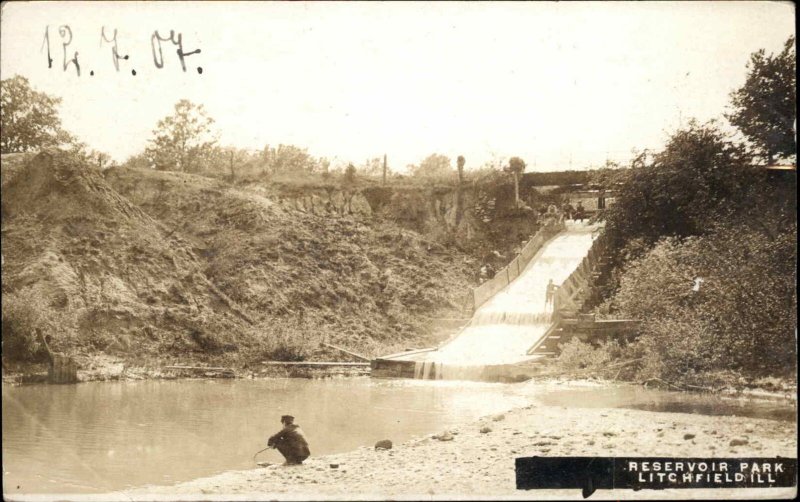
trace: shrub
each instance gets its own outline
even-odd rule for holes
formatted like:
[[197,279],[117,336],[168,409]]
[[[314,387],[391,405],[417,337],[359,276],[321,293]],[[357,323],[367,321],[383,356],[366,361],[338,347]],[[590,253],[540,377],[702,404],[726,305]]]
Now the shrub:
[[2,352],[4,357],[11,361],[30,362],[35,362],[43,360],[42,347],[36,335],[36,329],[41,330],[46,333],[50,328],[47,315],[48,309],[46,302],[41,296],[30,290],[24,290],[14,293],[4,293],[2,297]]
[[772,238],[763,232],[722,226],[709,235],[681,240],[670,238],[663,239],[650,251],[640,258],[631,261],[624,271],[617,294],[604,306],[603,310],[644,320],[636,347],[646,359],[641,371],[647,376],[683,378],[691,373],[721,370],[737,371],[750,376],[775,374],[789,377],[795,370],[795,340],[797,297],[795,288],[796,230]]
[[577,338],[573,338],[566,343],[561,345],[561,352],[558,358],[558,365],[565,370],[596,369],[601,369],[620,355],[620,344],[615,340],[611,340],[595,345],[583,342]]

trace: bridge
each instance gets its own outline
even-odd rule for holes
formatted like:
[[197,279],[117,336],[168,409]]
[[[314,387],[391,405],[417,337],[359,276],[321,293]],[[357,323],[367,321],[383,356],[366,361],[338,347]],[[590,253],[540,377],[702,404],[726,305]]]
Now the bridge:
[[[604,249],[601,224],[559,220],[550,221],[537,233],[507,267],[497,273],[493,279],[472,290],[470,299],[473,315],[466,325],[438,347],[383,356],[371,362],[372,376],[436,379],[497,380],[520,380],[529,378],[538,371],[536,367],[543,358],[556,355],[561,345],[574,336],[587,342],[599,337],[627,336],[636,328],[636,322],[627,320],[598,321],[592,316],[579,313],[590,292]],[[546,301],[547,284],[551,280],[558,286],[551,302]]]

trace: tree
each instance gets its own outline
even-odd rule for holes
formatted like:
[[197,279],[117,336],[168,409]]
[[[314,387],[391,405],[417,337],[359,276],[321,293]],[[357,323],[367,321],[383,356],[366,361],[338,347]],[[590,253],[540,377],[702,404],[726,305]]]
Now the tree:
[[514,179],[515,197],[515,207],[520,207],[519,198],[519,178],[525,170],[526,164],[521,158],[517,157],[512,157],[509,161],[509,166],[503,170],[511,173]]
[[185,99],[177,103],[173,114],[162,119],[158,123],[146,152],[150,162],[159,170],[175,170],[183,172],[194,172],[199,170],[212,154],[216,139],[211,127],[214,120],[207,115],[203,106],[195,104]]
[[261,155],[261,160],[265,171],[271,174],[288,174],[311,173],[316,172],[320,170],[319,162],[304,149],[296,146],[280,144],[276,147],[265,146]]
[[766,56],[764,48],[752,54],[748,66],[749,71],[745,84],[730,95],[734,110],[725,116],[756,146],[759,154],[766,156],[767,162],[772,163],[776,156],[788,157],[796,154],[795,126],[796,86],[795,65],[796,67],[795,38],[791,36],[784,45],[784,49],[776,56],[772,55]]
[[422,161],[418,166],[414,165],[409,166],[411,175],[415,177],[426,178],[438,178],[449,177],[453,172],[450,159],[446,156],[439,154],[431,154]]
[[752,183],[757,172],[751,166],[751,157],[742,146],[730,143],[713,122],[702,126],[693,121],[687,127],[673,134],[664,150],[652,156],[652,162],[641,160],[633,164],[631,168],[619,173],[621,182],[616,193],[616,203],[606,210],[606,231],[611,239],[610,245],[617,259],[624,260],[626,247],[635,243],[640,251],[645,251],[661,238],[672,236],[680,238],[701,234],[708,230],[722,213],[733,207],[740,207],[747,192],[746,187]]
[[0,81],[0,139],[0,153],[12,153],[25,152],[64,145],[72,141],[70,134],[63,130],[57,108],[62,99],[33,90],[26,78],[19,76]]

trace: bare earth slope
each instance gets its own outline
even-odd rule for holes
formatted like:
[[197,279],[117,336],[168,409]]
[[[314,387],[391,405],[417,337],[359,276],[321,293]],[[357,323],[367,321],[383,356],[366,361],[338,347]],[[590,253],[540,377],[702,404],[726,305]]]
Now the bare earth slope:
[[406,230],[361,216],[317,216],[279,205],[255,191],[239,190],[217,180],[180,173],[116,169],[102,173],[82,165],[61,152],[42,152],[3,181],[3,293],[12,298],[41,301],[43,327],[54,336],[55,349],[73,353],[108,353],[127,358],[189,358],[237,365],[270,358],[289,359],[332,357],[317,350],[322,339],[373,355],[388,350],[431,343],[430,317],[455,317],[469,285],[466,260]]

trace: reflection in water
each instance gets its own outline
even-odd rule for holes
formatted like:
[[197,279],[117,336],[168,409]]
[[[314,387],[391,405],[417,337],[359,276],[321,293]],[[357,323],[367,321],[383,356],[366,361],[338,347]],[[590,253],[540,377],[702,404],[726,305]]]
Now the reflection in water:
[[687,413],[716,416],[737,416],[786,421],[795,421],[797,414],[796,402],[788,403],[783,401],[755,400],[743,398],[736,398],[705,394],[681,393],[625,385],[621,386],[600,387],[591,389],[571,389],[544,393],[537,395],[537,402],[547,406],[581,407],[588,408],[625,408],[646,411],[674,413]]
[[[169,484],[230,470],[253,468],[252,455],[265,446],[267,437],[280,429],[279,416],[292,413],[307,435],[313,455],[322,455],[374,445],[377,440],[390,439],[396,443],[525,402],[506,386],[491,384],[449,386],[439,382],[377,382],[366,379],[306,380],[297,379],[117,382],[56,386],[3,387],[3,477],[5,493],[37,493],[100,492],[147,484]],[[272,449],[259,455],[259,461],[282,462],[282,457]]]

